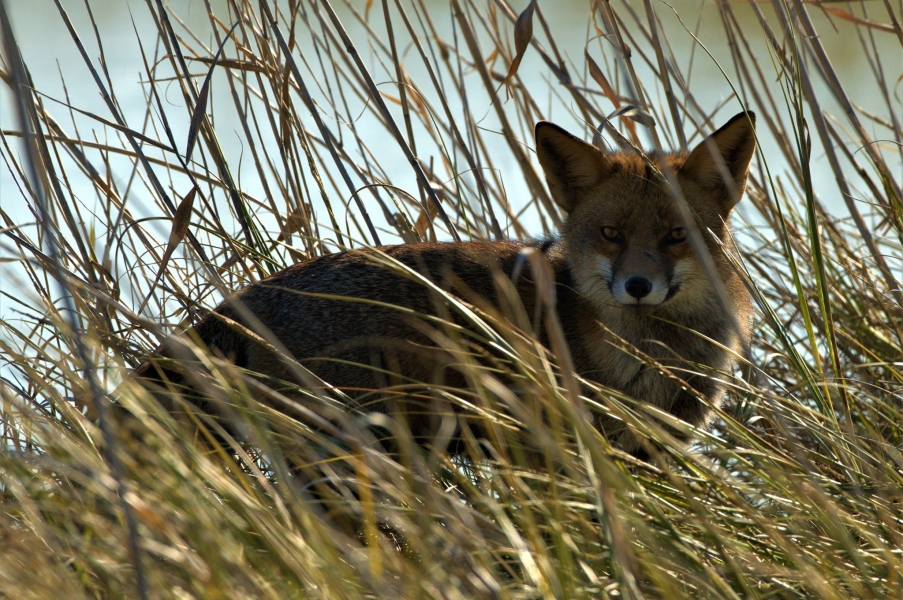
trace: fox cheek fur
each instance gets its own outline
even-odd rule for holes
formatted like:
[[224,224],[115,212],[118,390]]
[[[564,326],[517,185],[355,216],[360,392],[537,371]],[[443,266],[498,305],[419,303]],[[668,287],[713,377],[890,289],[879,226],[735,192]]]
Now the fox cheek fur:
[[[413,244],[334,254],[301,262],[241,291],[193,327],[193,336],[240,367],[274,378],[318,386],[325,382],[355,395],[386,386],[397,371],[406,381],[463,386],[467,381],[449,362],[448,356],[411,322],[410,314],[437,314],[436,297],[418,282],[386,270],[379,262],[392,261],[457,295],[500,304],[497,277],[514,272],[526,247],[532,246],[545,253],[555,277],[558,316],[577,374],[660,408],[689,423],[702,426],[724,392],[718,373],[730,370],[745,341],[751,310],[746,288],[721,251],[733,249],[727,221],[744,190],[755,143],[753,113],[741,113],[688,153],[660,155],[652,159],[674,172],[714,262],[715,274],[707,271],[687,240],[687,229],[672,199],[638,155],[630,153],[605,153],[547,122],[536,125],[536,150],[554,200],[568,214],[560,241],[540,244],[509,241]],[[198,374],[189,366],[152,360],[139,367],[134,376],[159,393],[170,387],[163,380],[191,387]],[[641,446],[618,422],[599,416],[596,425],[616,446],[641,455]],[[416,438],[433,438],[437,421],[425,410],[412,412],[407,424]],[[527,314],[533,314],[538,291],[529,277],[520,277],[516,288]],[[177,343],[164,346],[163,355],[184,356]],[[389,411],[388,403],[376,398],[372,411]],[[198,398],[197,406],[215,413],[217,408]],[[650,358],[669,371],[643,367]],[[163,392],[161,402],[172,407]]]

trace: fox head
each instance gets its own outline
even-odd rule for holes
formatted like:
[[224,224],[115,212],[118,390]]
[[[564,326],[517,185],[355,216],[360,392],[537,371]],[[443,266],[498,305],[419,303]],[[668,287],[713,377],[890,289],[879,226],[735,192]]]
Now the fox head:
[[[604,152],[552,124],[540,121],[535,130],[537,154],[555,202],[568,214],[561,236],[567,257],[581,293],[597,304],[612,306],[641,315],[657,311],[668,313],[667,306],[684,313],[694,304],[699,309],[715,297],[708,275],[690,243],[688,229],[676,200],[638,154],[624,152]],[[688,153],[648,155],[660,170],[666,165],[674,174],[712,256],[720,258],[713,235],[729,246],[728,218],[745,190],[749,166],[756,147],[754,130],[755,114],[749,111],[738,115]],[[723,260],[714,261],[723,280],[730,270]]]

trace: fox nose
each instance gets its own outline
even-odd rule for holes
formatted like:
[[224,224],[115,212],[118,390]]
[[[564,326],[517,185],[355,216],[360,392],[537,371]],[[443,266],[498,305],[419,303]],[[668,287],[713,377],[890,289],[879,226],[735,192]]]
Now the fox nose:
[[650,281],[642,277],[632,277],[625,283],[625,288],[629,295],[639,300],[648,295],[652,289],[652,285]]

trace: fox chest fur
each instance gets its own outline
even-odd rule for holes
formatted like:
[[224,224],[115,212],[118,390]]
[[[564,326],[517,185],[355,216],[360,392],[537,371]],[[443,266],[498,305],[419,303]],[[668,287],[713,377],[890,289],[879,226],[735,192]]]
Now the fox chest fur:
[[[731,369],[745,341],[750,313],[749,294],[724,255],[733,249],[727,220],[744,190],[755,143],[752,113],[740,114],[689,153],[652,156],[651,163],[634,154],[603,152],[548,123],[539,123],[536,132],[537,153],[554,199],[568,215],[559,240],[536,245],[511,241],[413,244],[335,254],[300,263],[249,287],[221,305],[194,328],[195,335],[211,349],[249,370],[275,379],[316,385],[317,380],[353,396],[408,383],[467,385],[451,351],[443,347],[441,318],[464,329],[469,326],[439,289],[476,306],[500,307],[508,303],[500,277],[510,281],[525,315],[535,314],[539,295],[529,269],[523,269],[523,253],[528,246],[543,253],[554,275],[555,309],[577,374],[656,406],[691,424],[702,425],[723,394],[720,374]],[[655,168],[673,173],[690,211],[682,210],[673,194],[655,172]],[[632,452],[638,447],[611,423],[596,423],[618,445]],[[139,368],[137,376],[152,380],[162,373],[149,363]],[[535,332],[547,347],[544,327]],[[311,378],[297,376],[299,364]]]

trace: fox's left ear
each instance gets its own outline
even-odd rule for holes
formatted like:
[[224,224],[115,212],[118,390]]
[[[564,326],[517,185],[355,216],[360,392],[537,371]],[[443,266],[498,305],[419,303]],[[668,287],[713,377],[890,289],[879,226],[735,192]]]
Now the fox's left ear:
[[556,125],[541,120],[535,127],[536,152],[545,175],[549,189],[554,200],[565,212],[570,213],[581,199],[583,191],[597,184],[611,172],[611,165],[606,155],[594,146],[585,142]]
[[[722,207],[725,215],[740,201],[746,186],[749,167],[756,148],[755,127],[756,118],[754,112],[748,111],[737,115],[695,147],[681,168],[680,173],[697,181],[705,187],[719,192],[722,199]],[[731,179],[726,181],[724,174],[724,167]]]

